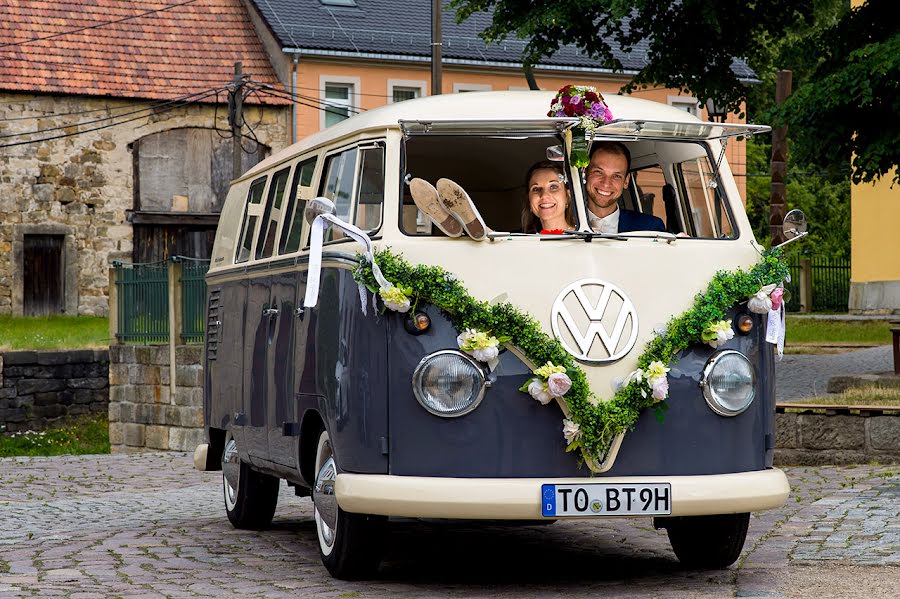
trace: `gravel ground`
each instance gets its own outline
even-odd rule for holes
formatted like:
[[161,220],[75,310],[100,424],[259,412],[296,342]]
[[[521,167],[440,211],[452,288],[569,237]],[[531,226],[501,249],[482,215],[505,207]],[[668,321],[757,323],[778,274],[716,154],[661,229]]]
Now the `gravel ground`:
[[836,375],[857,374],[869,374],[889,372],[893,371],[892,350],[891,346],[887,345],[838,354],[822,355],[807,355],[803,354],[785,355],[782,360],[776,364],[776,399],[780,401],[827,395],[827,386],[829,378]]

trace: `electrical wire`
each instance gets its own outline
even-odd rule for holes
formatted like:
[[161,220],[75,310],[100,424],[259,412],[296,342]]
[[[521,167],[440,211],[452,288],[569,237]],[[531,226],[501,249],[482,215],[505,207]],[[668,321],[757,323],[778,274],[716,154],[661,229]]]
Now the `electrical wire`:
[[154,14],[163,12],[197,2],[199,0],[187,0],[176,4],[172,4],[160,9],[156,9],[130,16],[108,21],[104,21],[87,26],[74,29],[62,32],[15,42],[11,42],[0,45],[0,49],[13,46],[18,46],[38,41],[46,40],[73,34],[83,31],[100,28],[106,26],[140,18]]
[[[293,103],[325,112],[330,114],[334,114],[346,117],[348,115],[339,110],[334,110],[336,107],[328,105],[324,106],[324,107],[318,104],[314,104],[297,99],[292,99]],[[260,90],[260,94],[268,95],[284,99],[286,97],[266,90]]]
[[[116,126],[145,118],[149,115],[141,115],[121,121],[107,124],[71,133],[68,133],[36,139],[9,143],[4,144],[0,144],[0,148],[4,148],[43,142],[75,136]],[[195,103],[210,96],[214,95],[214,90],[210,90],[207,94],[193,99],[186,104]],[[172,105],[156,113],[163,113],[178,108],[181,104],[177,105]]]
[[190,101],[196,96],[208,97],[211,91],[217,92],[225,88],[220,88],[216,90],[206,90],[182,96],[154,105],[116,115],[78,123],[70,123],[31,132],[23,132],[0,135],[0,139],[30,135],[41,134],[62,129],[66,129],[75,126],[83,126],[150,111],[156,111],[161,107],[172,104]]
[[351,113],[358,114],[367,110],[357,106],[348,104],[339,106],[318,98],[284,91],[270,85],[253,82],[262,93],[291,100],[297,104],[318,109],[323,110],[332,114],[338,114],[346,116],[341,110],[334,110],[340,108],[345,108]]

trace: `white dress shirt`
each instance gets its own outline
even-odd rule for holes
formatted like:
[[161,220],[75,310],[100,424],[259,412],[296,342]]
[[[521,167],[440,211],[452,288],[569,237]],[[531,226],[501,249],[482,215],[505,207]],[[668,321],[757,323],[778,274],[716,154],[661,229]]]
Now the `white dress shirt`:
[[588,212],[589,224],[592,230],[597,233],[608,234],[618,234],[619,217],[620,213],[618,207],[614,212],[604,217],[598,217],[589,210]]

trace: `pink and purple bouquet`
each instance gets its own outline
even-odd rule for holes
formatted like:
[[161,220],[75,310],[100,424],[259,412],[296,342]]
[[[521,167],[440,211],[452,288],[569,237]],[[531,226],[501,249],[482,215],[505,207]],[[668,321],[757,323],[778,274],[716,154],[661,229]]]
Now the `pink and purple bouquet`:
[[586,131],[591,131],[595,128],[612,120],[613,116],[600,93],[593,86],[586,86],[566,85],[560,89],[556,96],[552,101],[548,116],[555,117],[578,117],[581,121],[578,126]]
[[587,135],[591,136],[596,128],[612,120],[613,116],[600,93],[592,86],[567,85],[561,88],[551,103],[550,111],[546,114],[551,117],[575,117],[579,119],[579,123],[574,127],[570,160],[572,165],[580,168],[588,166],[588,150]]

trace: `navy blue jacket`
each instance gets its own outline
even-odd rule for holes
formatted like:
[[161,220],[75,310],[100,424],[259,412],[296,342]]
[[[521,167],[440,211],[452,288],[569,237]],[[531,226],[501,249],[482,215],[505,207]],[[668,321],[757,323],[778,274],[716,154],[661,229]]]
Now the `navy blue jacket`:
[[666,227],[662,220],[655,216],[620,208],[618,228],[618,232],[622,233],[634,231],[666,231]]

